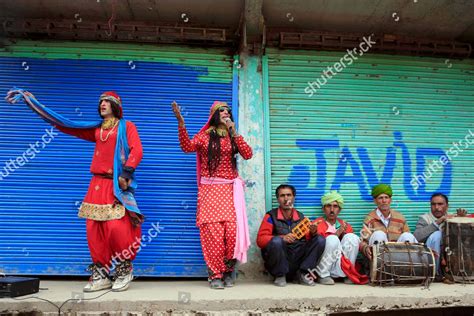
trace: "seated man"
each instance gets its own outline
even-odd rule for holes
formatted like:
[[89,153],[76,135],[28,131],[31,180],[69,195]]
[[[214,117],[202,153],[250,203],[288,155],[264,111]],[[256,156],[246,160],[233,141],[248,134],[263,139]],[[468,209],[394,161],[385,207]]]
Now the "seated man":
[[[454,215],[448,214],[448,197],[442,193],[434,193],[431,197],[431,212],[421,215],[416,225],[414,235],[418,241],[423,243],[435,252],[437,271],[437,278],[442,280],[442,276],[440,264],[440,260],[442,245],[442,231],[446,219],[454,217]],[[465,216],[468,212],[464,209],[457,209],[457,216]]]
[[292,230],[296,226],[304,219],[304,215],[293,207],[296,191],[294,187],[286,184],[281,184],[276,190],[276,196],[280,207],[273,209],[265,214],[258,232],[257,240],[257,244],[262,250],[262,256],[267,270],[271,275],[275,277],[274,284],[277,286],[286,286],[286,277],[291,278],[296,275],[300,283],[311,286],[315,285],[314,280],[309,276],[308,271],[314,270],[324,250],[325,244],[325,239],[321,236],[317,235],[316,226],[311,224],[307,235],[301,239],[297,239]]
[[363,225],[363,229],[361,233],[362,241],[360,244],[360,249],[365,256],[370,260],[372,259],[372,255],[371,246],[378,243],[387,242],[404,242],[417,243],[415,236],[411,233],[404,216],[400,213],[390,208],[390,206],[392,199],[392,188],[386,184],[380,184],[372,188],[372,196],[377,207],[366,216]]
[[[326,238],[326,245],[320,261],[316,269],[319,278],[318,282],[325,285],[332,285],[335,283],[333,278],[344,278],[344,283],[349,284],[355,283],[362,284],[367,283],[367,277],[359,275],[355,270],[354,265],[358,254],[359,244],[359,237],[353,233],[353,229],[351,225],[337,217],[345,204],[343,198],[336,190],[325,194],[321,199],[322,209],[324,213],[324,217],[320,217],[313,222],[317,227],[318,234]],[[347,277],[350,276],[355,281],[353,282]]]

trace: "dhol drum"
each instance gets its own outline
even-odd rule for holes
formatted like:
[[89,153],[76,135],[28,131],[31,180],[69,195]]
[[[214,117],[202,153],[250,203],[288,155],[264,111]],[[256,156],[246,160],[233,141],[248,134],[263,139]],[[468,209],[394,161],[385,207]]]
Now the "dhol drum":
[[454,217],[456,218],[447,219],[444,226],[445,250],[448,271],[447,276],[452,278],[455,282],[466,283],[474,283],[474,218],[464,217]]
[[413,284],[414,283],[423,284],[427,286],[434,280],[436,268],[435,259],[433,252],[423,244],[389,242],[372,246],[372,257],[370,279],[373,285]]

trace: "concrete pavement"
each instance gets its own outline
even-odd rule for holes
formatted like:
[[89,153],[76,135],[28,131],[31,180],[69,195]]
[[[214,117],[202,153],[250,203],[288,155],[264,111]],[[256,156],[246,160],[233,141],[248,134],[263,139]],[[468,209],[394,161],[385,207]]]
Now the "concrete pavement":
[[[7,312],[13,313],[38,311],[46,315],[58,315],[58,307],[62,305],[60,312],[71,315],[99,315],[103,312],[114,315],[183,315],[190,314],[211,315],[224,313],[238,315],[275,313],[296,315],[301,314],[323,315],[336,312],[365,312],[377,310],[430,308],[464,306],[474,306],[474,285],[447,285],[439,283],[431,284],[428,289],[418,286],[375,287],[367,285],[346,285],[340,282],[333,286],[318,285],[311,287],[289,283],[287,287],[281,288],[272,285],[271,281],[237,281],[236,287],[223,290],[211,290],[204,280],[167,281],[138,279],[132,283],[127,292],[110,292],[104,291],[86,294],[81,291],[86,281],[61,281],[51,280],[41,281],[40,286],[43,290],[36,294],[15,299],[5,298],[0,299],[0,314]],[[37,299],[30,297],[36,297],[50,301],[56,305]]]

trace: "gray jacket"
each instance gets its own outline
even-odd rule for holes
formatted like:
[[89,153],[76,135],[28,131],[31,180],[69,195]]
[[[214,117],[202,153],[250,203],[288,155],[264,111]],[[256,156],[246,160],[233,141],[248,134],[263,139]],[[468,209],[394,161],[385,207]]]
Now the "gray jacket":
[[441,229],[442,228],[435,225],[437,224],[433,223],[429,224],[426,214],[425,214],[421,216],[420,217],[416,225],[416,227],[414,233],[415,238],[420,242],[421,242],[425,243],[431,234]]

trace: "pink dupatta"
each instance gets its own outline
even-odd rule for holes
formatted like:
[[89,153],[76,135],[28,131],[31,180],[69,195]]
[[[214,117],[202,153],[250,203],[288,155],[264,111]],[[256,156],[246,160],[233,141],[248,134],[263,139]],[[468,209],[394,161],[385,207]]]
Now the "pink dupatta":
[[249,232],[245,201],[244,190],[245,184],[242,178],[238,177],[232,180],[220,178],[211,178],[201,177],[201,184],[211,185],[214,184],[233,184],[233,197],[236,214],[237,225],[236,234],[236,244],[234,250],[234,258],[243,263],[247,262],[247,252],[250,246]]

